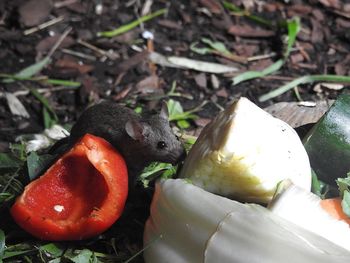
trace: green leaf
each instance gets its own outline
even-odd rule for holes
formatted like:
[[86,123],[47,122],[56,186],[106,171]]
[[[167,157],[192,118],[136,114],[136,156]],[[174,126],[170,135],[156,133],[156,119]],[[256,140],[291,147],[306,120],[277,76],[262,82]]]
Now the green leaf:
[[311,191],[315,194],[320,197],[322,196],[321,191],[321,185],[318,179],[316,174],[313,169],[311,169],[312,179],[312,184]]
[[50,255],[50,257],[56,258],[62,256],[64,252],[64,250],[58,247],[56,244],[52,243],[48,243],[48,244],[43,245],[39,247],[40,250],[45,253]]
[[50,78],[43,81],[53,85],[57,85],[71,87],[76,87],[76,88],[81,86],[81,83],[79,82],[71,81],[56,79],[50,79]]
[[268,20],[258,16],[250,14],[249,11],[248,11],[241,9],[232,3],[231,3],[227,1],[223,1],[223,6],[228,10],[244,16],[252,20],[253,21],[265,26],[269,27],[273,27],[275,25]]
[[38,62],[27,67],[23,69],[19,72],[15,74],[13,78],[7,78],[2,81],[5,83],[10,83],[14,81],[14,79],[30,78],[31,77],[40,72],[43,68],[49,64],[51,60],[50,57],[45,57],[45,58]]
[[93,252],[91,250],[87,249],[82,249],[84,250],[79,251],[79,254],[75,256],[71,257],[68,258],[75,263],[90,263],[93,258]]
[[7,193],[0,193],[0,207],[5,203],[11,200],[15,197],[13,194],[9,193],[5,192]]
[[111,31],[107,31],[101,32],[98,33],[98,36],[109,37],[113,37],[124,33],[131,30],[132,29],[145,22],[163,14],[167,12],[167,9],[160,9],[160,10],[145,16],[143,16],[136,20]]
[[346,83],[350,83],[350,78],[349,76],[329,75],[307,75],[309,76],[304,76],[296,79],[286,84],[267,93],[259,97],[259,102],[263,102],[276,97],[290,90],[299,85],[308,83],[319,82],[319,81],[324,82],[333,82]]
[[23,164],[23,161],[20,160],[14,157],[13,155],[5,153],[0,153],[0,171],[3,170],[11,170],[20,168]]
[[210,46],[213,49],[223,54],[230,55],[231,55],[231,53],[222,42],[214,42],[211,40],[207,38],[202,38],[201,41],[206,44]]
[[159,177],[164,178],[169,178],[176,174],[176,167],[170,164],[166,163],[152,162],[154,163],[152,163],[146,167],[144,169],[139,177],[141,182],[143,183],[144,187],[148,187],[150,181],[154,180],[154,179]]
[[197,118],[197,116],[193,114],[194,110],[184,112],[184,111],[180,103],[180,102],[170,99],[167,103],[169,115],[169,121],[176,121],[193,119]]
[[296,17],[291,20],[287,22],[288,34],[287,48],[285,53],[284,56],[286,58],[289,56],[291,49],[295,42],[296,37],[300,30],[300,18],[298,17]]
[[167,104],[169,115],[169,119],[173,119],[173,116],[181,114],[184,112],[182,107],[180,103],[179,102],[172,99],[171,99],[169,100],[168,100]]
[[343,196],[342,201],[341,203],[343,211],[349,218],[350,216],[350,192],[347,190],[345,190]]
[[5,249],[5,234],[3,230],[1,228],[0,231],[0,261],[1,263],[4,255]]
[[28,155],[27,160],[27,162],[28,174],[31,182],[33,180],[43,173],[50,163],[54,158],[54,156],[47,154],[39,156],[37,153],[33,152],[32,152]]
[[285,62],[283,59],[280,59],[262,71],[250,71],[240,74],[233,78],[233,85],[236,85],[244,81],[252,79],[259,78],[269,75],[277,71],[282,67]]
[[338,186],[339,192],[341,197],[343,197],[345,191],[350,191],[350,173],[348,173],[346,178],[338,178],[336,181],[336,182]]
[[26,78],[31,77],[38,73],[45,67],[50,63],[50,57],[45,57],[45,58],[38,62],[34,64],[29,66],[30,67],[25,68],[16,74],[16,76],[22,78],[20,77],[24,77]]
[[24,143],[10,143],[10,148],[11,152],[15,157],[24,162],[25,160],[26,162],[26,147]]
[[198,43],[199,42],[195,42],[190,45],[190,50],[196,53],[201,55],[205,55],[209,53],[209,54],[213,52],[213,49],[205,47],[201,48],[199,48],[197,47]]
[[[51,107],[48,100],[39,93],[36,89],[31,88],[29,89],[31,93],[31,94],[35,96],[43,105],[52,116],[52,120],[56,123],[58,120],[58,118],[56,114],[52,108]],[[49,129],[51,127],[50,125]]]
[[190,127],[190,123],[186,120],[181,120],[177,121],[177,126],[182,129],[185,129]]
[[8,251],[6,249],[3,257],[3,259],[8,259],[14,257],[15,257],[29,253],[33,251],[34,250],[24,250]]
[[51,128],[53,125],[57,123],[57,122],[53,116],[52,118],[52,116],[49,112],[46,107],[43,107],[42,111],[44,123],[44,127],[47,129]]

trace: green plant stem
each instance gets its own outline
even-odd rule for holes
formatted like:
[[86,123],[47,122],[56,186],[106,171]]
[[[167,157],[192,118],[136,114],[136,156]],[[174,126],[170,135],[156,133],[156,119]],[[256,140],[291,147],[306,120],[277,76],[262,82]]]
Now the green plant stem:
[[333,82],[350,83],[350,78],[349,76],[327,75],[308,75],[296,79],[278,88],[259,97],[259,102],[263,102],[276,97],[280,95],[301,84],[311,83],[316,82],[322,81],[327,82]]
[[140,17],[140,18],[128,24],[122,26],[116,29],[109,31],[100,32],[99,31],[98,36],[109,37],[113,37],[124,33],[136,27],[142,23],[152,19],[163,14],[168,10],[166,9],[161,9],[157,11],[148,15]]

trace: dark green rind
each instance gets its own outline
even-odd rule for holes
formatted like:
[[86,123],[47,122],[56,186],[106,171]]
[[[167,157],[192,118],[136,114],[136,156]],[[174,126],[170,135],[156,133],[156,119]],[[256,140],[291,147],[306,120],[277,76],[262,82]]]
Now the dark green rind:
[[304,137],[304,145],[310,159],[311,166],[320,180],[332,185],[336,185],[335,180],[340,177],[346,177],[346,175],[350,170],[350,95],[342,94],[338,98],[329,110],[308,134]]

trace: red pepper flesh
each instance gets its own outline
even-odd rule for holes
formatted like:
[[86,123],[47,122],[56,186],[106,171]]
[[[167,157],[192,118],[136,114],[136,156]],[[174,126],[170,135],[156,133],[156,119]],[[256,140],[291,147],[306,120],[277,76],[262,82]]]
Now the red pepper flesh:
[[121,216],[128,195],[128,178],[127,169],[124,159],[109,143],[102,138],[87,134],[59,159],[39,178],[27,185],[22,195],[18,197],[11,209],[11,213],[14,219],[24,230],[41,239],[56,241],[63,240],[78,240],[95,236],[105,231]]

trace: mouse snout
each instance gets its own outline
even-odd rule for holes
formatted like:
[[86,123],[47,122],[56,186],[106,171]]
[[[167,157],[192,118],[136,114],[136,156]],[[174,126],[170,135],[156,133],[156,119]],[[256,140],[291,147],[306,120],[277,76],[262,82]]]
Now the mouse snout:
[[171,163],[174,165],[182,161],[186,158],[187,154],[185,149],[182,144],[181,146],[177,152],[175,153],[174,153],[173,157],[174,157]]

